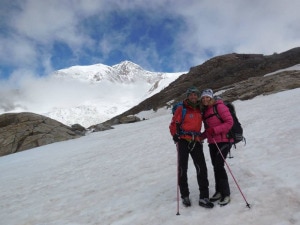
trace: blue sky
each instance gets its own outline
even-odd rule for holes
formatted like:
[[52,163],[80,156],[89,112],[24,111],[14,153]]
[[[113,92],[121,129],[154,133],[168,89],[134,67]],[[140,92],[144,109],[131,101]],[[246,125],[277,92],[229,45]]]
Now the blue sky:
[[56,70],[76,65],[89,65],[99,63],[111,66],[125,60],[131,61],[150,71],[174,72],[187,71],[193,66],[199,65],[214,56],[235,52],[240,53],[256,53],[267,54],[279,53],[300,46],[300,0],[291,0],[287,2],[280,0],[230,0],[226,1],[218,0],[189,0],[185,1],[171,0],[154,0],[150,1],[136,0],[113,1],[109,0],[20,0],[1,0],[0,5],[0,79],[14,78],[28,74],[35,76],[45,76]]

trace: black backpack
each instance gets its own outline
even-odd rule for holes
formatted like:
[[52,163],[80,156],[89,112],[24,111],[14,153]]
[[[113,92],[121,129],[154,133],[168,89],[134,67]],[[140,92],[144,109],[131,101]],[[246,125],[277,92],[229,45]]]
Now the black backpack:
[[[232,138],[234,141],[234,145],[242,141],[244,141],[246,145],[246,140],[244,136],[243,135],[243,129],[237,117],[234,105],[230,102],[226,101],[224,101],[224,103],[228,108],[230,112],[234,122],[232,127],[228,133],[227,136],[227,138]],[[213,109],[214,113],[222,123],[224,122],[222,118],[220,116],[218,112],[217,107],[218,104],[214,104],[216,105],[213,105]]]

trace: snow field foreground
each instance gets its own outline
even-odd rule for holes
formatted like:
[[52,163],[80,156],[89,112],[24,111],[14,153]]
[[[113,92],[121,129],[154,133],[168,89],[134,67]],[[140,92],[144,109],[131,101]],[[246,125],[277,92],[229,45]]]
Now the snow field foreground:
[[[170,110],[144,121],[137,123],[115,126],[115,129],[91,134],[79,139],[56,143],[0,158],[0,208],[1,224],[18,225],[130,225],[149,225],[164,224],[171,225],[196,224],[207,225],[215,224],[246,225],[250,224],[269,225],[279,225],[300,224],[300,161],[299,142],[300,124],[299,118],[300,88],[266,96],[259,96],[251,100],[234,102],[240,120],[244,128],[247,145],[238,144],[236,149],[232,149],[233,158],[226,160],[252,209],[248,209],[230,174],[228,173],[232,195],[231,203],[223,208],[216,205],[212,210],[199,207],[197,203],[199,193],[194,166],[190,157],[188,173],[192,204],[192,208],[184,208],[180,202],[180,215],[176,216],[177,209],[176,200],[176,148],[167,129],[171,119]],[[213,171],[208,151],[207,142],[204,146],[210,184],[210,194],[214,194],[214,184]]]

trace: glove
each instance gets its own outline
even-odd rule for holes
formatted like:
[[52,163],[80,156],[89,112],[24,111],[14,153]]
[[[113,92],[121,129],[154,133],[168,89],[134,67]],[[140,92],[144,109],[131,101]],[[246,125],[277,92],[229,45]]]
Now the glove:
[[174,134],[176,135],[173,135],[173,139],[176,144],[180,139],[179,135],[178,134]]
[[210,136],[211,136],[211,137],[215,135],[215,133],[214,128],[210,127],[206,129],[206,133]]

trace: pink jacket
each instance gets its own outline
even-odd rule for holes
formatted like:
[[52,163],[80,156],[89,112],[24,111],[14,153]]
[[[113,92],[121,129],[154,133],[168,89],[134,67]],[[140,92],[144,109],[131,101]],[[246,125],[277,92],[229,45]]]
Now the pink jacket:
[[209,116],[213,114],[214,114],[213,107],[214,106],[208,106],[204,113],[203,119],[205,126],[205,128],[212,127],[214,131],[215,135],[213,137],[208,134],[205,132],[203,137],[206,138],[209,144],[214,143],[214,139],[217,143],[224,142],[229,142],[227,141],[233,142],[233,138],[229,140],[226,136],[229,131],[233,125],[233,119],[229,110],[224,104],[222,100],[217,100],[215,104],[217,105],[217,110],[220,116],[223,120],[225,122],[221,123],[223,122],[215,115],[213,116]]

